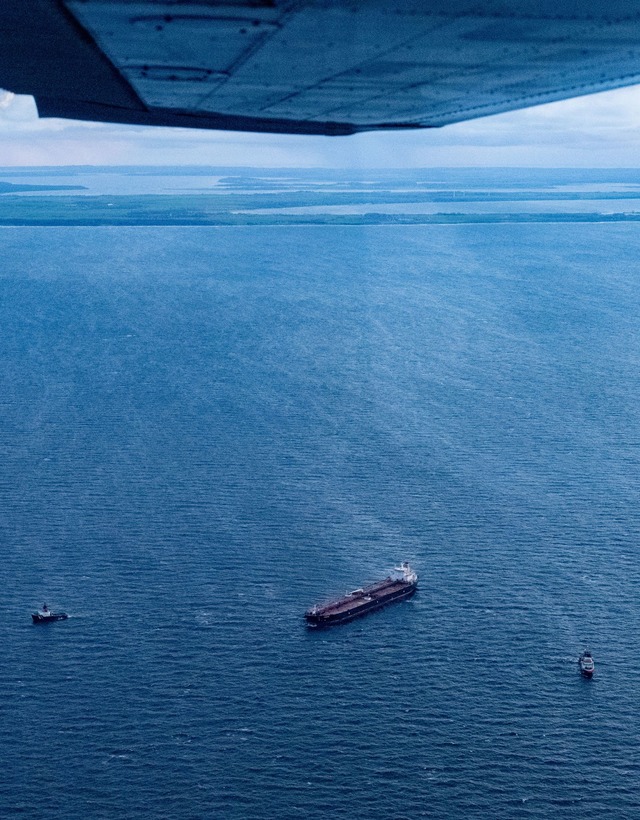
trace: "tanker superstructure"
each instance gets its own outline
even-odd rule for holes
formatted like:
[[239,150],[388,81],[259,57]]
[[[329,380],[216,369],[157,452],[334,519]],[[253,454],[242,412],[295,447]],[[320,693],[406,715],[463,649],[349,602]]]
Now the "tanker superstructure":
[[337,625],[386,606],[387,604],[405,599],[414,594],[417,588],[418,576],[405,561],[400,567],[396,568],[397,575],[388,577],[381,581],[363,588],[356,589],[348,593],[344,597],[322,605],[317,605],[308,610],[304,616],[309,626],[315,627]]

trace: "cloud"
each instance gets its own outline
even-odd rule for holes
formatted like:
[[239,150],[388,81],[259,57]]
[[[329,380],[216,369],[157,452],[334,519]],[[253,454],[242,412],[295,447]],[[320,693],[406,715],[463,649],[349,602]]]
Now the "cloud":
[[34,123],[38,122],[37,115],[37,109],[33,98],[25,95],[18,95],[0,88],[0,136],[6,130],[10,130],[16,127],[20,129],[27,127],[30,123]]
[[4,111],[8,109],[13,103],[16,95],[11,92],[0,88],[0,111]]
[[71,164],[122,165],[132,164],[173,165],[187,164],[274,167],[369,167],[500,166],[596,167],[635,166],[640,149],[640,85],[457,124],[440,129],[367,133],[344,138],[242,133],[103,124],[39,118],[32,98],[0,91],[0,165],[64,165]]

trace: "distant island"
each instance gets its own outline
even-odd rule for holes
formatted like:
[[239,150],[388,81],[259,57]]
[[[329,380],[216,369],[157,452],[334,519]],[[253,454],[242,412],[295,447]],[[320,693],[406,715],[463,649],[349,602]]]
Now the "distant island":
[[[283,194],[281,202],[267,204],[247,201],[237,196],[220,197],[200,195],[172,195],[52,196],[0,196],[0,226],[217,226],[322,225],[403,225],[568,222],[640,222],[640,210],[634,211],[631,202],[628,211],[601,212],[593,211],[546,211],[542,202],[540,211],[525,211],[485,212],[441,211],[426,213],[394,212],[377,211],[375,203],[371,203],[371,212],[323,212],[318,204],[314,204],[314,213],[289,213],[284,209],[304,206],[300,201],[292,202],[289,195]],[[325,204],[330,207],[334,202],[329,201]]]
[[66,190],[71,191],[86,190],[86,187],[82,185],[57,185],[35,184],[11,183],[4,181],[0,181],[0,194],[6,194],[36,191],[55,191]]
[[[404,225],[574,222],[640,222],[640,172],[632,169],[544,169],[535,171],[520,169],[423,169],[388,171],[325,171],[321,169],[201,169],[51,168],[47,169],[0,169],[2,176],[15,178],[15,182],[0,181],[0,226],[261,226],[284,225]],[[37,181],[41,179],[65,181],[70,184],[52,185]],[[80,177],[85,184],[74,184]]]

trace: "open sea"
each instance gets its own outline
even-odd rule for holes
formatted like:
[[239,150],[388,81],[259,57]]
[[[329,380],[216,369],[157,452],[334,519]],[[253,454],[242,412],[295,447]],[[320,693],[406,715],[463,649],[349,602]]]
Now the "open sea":
[[[0,816],[55,820],[163,818],[242,820],[412,820],[416,818],[639,818],[640,799],[640,225],[547,223],[390,226],[175,227],[2,227],[0,278]],[[399,561],[409,560],[421,576],[415,598],[333,630],[308,631],[301,616],[308,606],[383,576]],[[44,601],[71,614],[66,622],[34,628],[29,614]],[[595,654],[596,677],[582,680],[576,658],[586,646]]]

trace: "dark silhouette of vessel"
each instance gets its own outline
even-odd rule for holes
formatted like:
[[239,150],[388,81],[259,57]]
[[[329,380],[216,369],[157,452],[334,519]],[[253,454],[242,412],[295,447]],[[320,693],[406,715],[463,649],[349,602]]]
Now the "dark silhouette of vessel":
[[417,589],[418,577],[406,561],[396,571],[400,575],[390,576],[383,580],[369,586],[351,591],[341,598],[322,605],[317,605],[308,610],[304,616],[309,626],[315,627],[330,626],[340,624],[381,608],[389,603],[405,599],[413,595]]
[[46,603],[44,603],[41,609],[34,613],[32,613],[32,619],[34,624],[50,623],[56,621],[68,619],[68,614],[63,612],[55,613],[51,612]]

